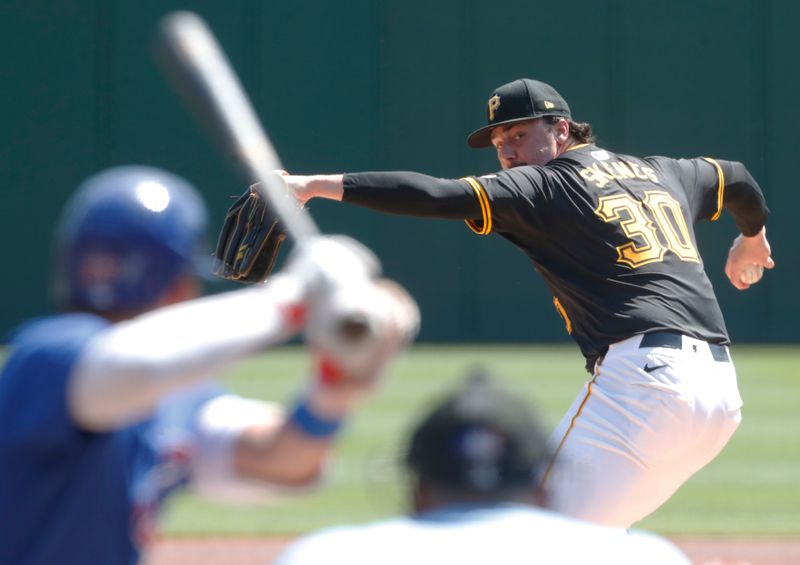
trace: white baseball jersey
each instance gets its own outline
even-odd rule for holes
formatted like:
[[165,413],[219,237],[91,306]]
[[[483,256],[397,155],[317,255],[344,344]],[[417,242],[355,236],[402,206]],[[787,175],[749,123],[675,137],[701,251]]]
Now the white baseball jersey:
[[691,562],[669,541],[651,534],[601,527],[558,515],[544,509],[518,504],[500,504],[491,506],[455,506],[411,517],[400,517],[361,526],[334,527],[300,539],[288,547],[276,562],[280,565],[305,565],[339,563],[351,565],[415,565],[456,563],[460,565],[501,563],[505,565],[544,563],[551,565],[583,564],[602,565],[687,565]]
[[142,549],[155,534],[156,521],[165,500],[184,487],[192,486],[204,494],[237,501],[271,494],[266,485],[238,477],[233,467],[233,446],[241,430],[270,421],[278,407],[232,395],[214,382],[203,382],[165,397],[148,418],[106,433],[91,433],[77,426],[67,409],[68,382],[75,376],[74,366],[90,342],[109,327],[108,322],[94,315],[72,313],[34,320],[22,326],[13,339],[10,354],[0,378],[0,564],[51,565],[136,563]]

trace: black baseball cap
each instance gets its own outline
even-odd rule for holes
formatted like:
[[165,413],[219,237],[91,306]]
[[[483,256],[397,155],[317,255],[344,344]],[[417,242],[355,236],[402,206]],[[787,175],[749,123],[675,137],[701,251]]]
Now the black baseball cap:
[[475,148],[487,147],[491,145],[490,135],[493,128],[500,125],[523,121],[545,116],[560,116],[570,119],[571,114],[568,104],[554,88],[548,84],[532,79],[525,78],[512,81],[497,88],[487,102],[487,125],[471,133],[467,140],[469,146]]
[[467,379],[419,423],[412,434],[406,454],[406,467],[420,477],[442,487],[473,493],[488,494],[532,486],[539,473],[550,460],[545,430],[527,405],[508,391],[502,389],[484,374],[478,373]]

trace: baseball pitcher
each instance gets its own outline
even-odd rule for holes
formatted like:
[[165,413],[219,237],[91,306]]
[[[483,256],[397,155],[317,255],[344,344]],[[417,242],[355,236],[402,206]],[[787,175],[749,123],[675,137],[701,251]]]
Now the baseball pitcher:
[[341,200],[385,212],[431,218],[462,219],[476,235],[499,234],[527,255],[548,285],[567,332],[579,346],[592,376],[554,432],[554,461],[544,478],[556,510],[611,526],[627,527],[657,509],[678,487],[719,453],[739,425],[741,404],[725,323],[697,246],[693,225],[704,220],[714,221],[727,209],[741,232],[731,246],[725,271],[732,285],[742,290],[759,281],[764,269],[774,268],[765,228],[768,211],[760,187],[741,163],[706,157],[680,159],[623,155],[595,145],[591,124],[573,121],[569,105],[552,86],[535,80],[520,79],[498,87],[487,100],[487,123],[468,137],[470,147],[493,147],[502,170],[492,174],[445,180],[411,172],[381,172],[283,177],[300,202],[315,198]]

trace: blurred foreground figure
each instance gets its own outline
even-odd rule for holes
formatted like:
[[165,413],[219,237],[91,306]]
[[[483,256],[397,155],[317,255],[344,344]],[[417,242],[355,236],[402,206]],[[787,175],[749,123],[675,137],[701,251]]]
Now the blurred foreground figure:
[[[29,321],[16,330],[0,380],[0,558],[2,564],[129,564],[137,562],[165,498],[184,485],[223,499],[248,500],[275,489],[315,485],[343,420],[374,387],[387,362],[415,334],[419,315],[413,300],[397,285],[375,279],[378,261],[351,239],[319,238],[294,253],[286,268],[264,284],[200,299],[197,267],[205,256],[206,209],[196,190],[181,178],[161,170],[144,167],[120,167],[101,172],[84,182],[65,209],[58,232],[55,282],[61,314]],[[286,412],[277,405],[229,394],[209,376],[294,335],[305,328],[315,371]],[[341,319],[358,319],[368,330],[360,340],[348,340],[336,333]]]

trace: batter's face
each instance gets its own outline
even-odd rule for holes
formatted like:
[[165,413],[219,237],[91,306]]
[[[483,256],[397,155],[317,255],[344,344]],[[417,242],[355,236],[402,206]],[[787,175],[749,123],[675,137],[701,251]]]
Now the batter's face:
[[557,156],[568,138],[569,128],[564,119],[552,125],[540,117],[532,120],[511,124],[498,126],[491,131],[491,141],[497,152],[497,157],[503,170],[519,166],[528,165],[544,165]]

